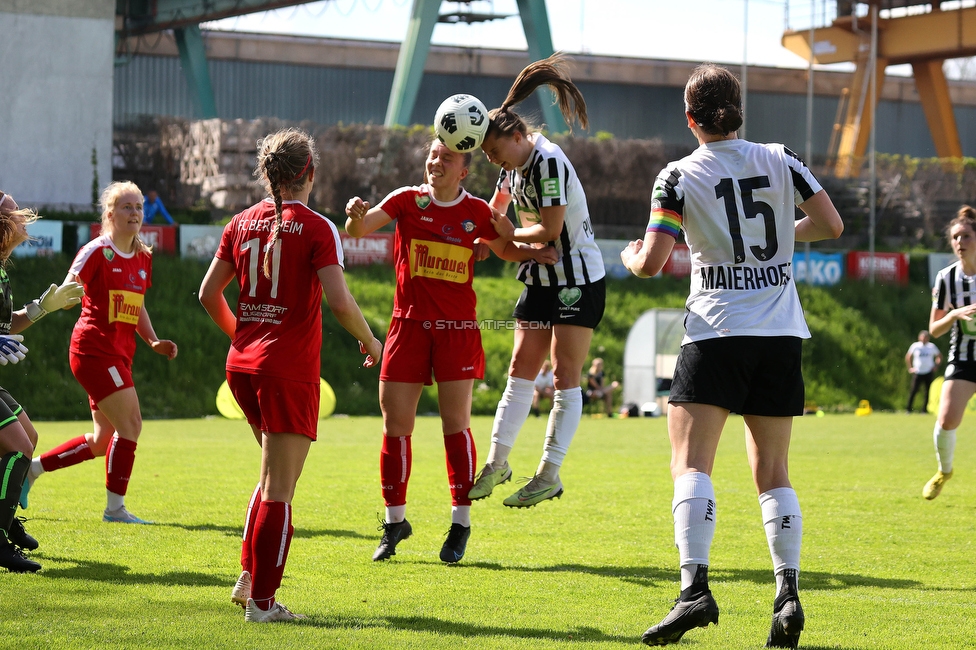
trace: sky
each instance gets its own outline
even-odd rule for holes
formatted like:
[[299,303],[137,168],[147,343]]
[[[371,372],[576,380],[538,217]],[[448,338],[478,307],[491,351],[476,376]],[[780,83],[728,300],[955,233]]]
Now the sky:
[[[836,3],[823,0],[661,0],[546,0],[554,48],[571,53],[714,62],[735,65],[742,64],[797,68],[805,68],[809,63],[781,46],[780,39],[785,28],[807,29],[814,17],[822,24],[825,12],[832,12]],[[208,23],[211,29],[377,40],[399,42],[404,38],[413,0],[328,0]],[[443,1],[441,15],[469,6],[472,12],[507,15],[512,17],[476,24],[436,24],[432,38],[434,44],[525,50],[526,44],[515,0],[480,0],[469,4]]]

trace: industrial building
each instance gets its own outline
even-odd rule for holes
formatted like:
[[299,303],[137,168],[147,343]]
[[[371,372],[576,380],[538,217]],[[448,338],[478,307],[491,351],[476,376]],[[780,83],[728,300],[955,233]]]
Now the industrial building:
[[[0,0],[0,27],[5,35],[0,48],[0,75],[5,89],[0,95],[0,117],[5,127],[0,143],[0,187],[16,188],[18,198],[29,204],[68,207],[89,205],[93,181],[104,184],[111,177],[112,129],[145,115],[196,119],[204,115],[188,77],[172,30],[119,38],[117,4],[111,0],[38,0],[31,2]],[[201,31],[216,116],[223,119],[270,117],[325,125],[340,123],[383,123],[390,100],[400,43],[209,31]],[[657,139],[667,144],[695,145],[681,113],[682,88],[696,61],[673,61],[574,54],[574,79],[586,97],[591,121],[590,135],[605,131],[616,138]],[[411,121],[427,124],[444,96],[459,92],[475,93],[490,107],[499,105],[516,74],[529,62],[528,52],[431,46]],[[805,150],[808,70],[749,66],[746,108],[747,138],[756,141],[779,141],[801,153]],[[879,152],[928,157],[937,155],[913,78],[888,75],[880,79],[876,147]],[[812,163],[825,160],[840,116],[841,99],[853,73],[815,70],[812,80]],[[963,156],[976,156],[976,82],[949,82],[949,91]],[[541,106],[521,107],[541,121]]]

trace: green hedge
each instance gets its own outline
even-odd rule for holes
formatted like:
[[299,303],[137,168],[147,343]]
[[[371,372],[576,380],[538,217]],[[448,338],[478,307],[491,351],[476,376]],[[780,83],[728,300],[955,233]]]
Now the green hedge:
[[[847,282],[832,288],[799,287],[813,338],[804,344],[804,366],[808,400],[830,410],[851,411],[860,399],[869,399],[875,409],[903,408],[909,382],[902,357],[919,330],[926,326],[931,292],[918,272],[912,272],[913,282],[908,288]],[[207,264],[158,255],[154,261],[154,282],[145,301],[158,335],[176,341],[180,348],[178,359],[168,362],[139,341],[134,364],[135,379],[145,418],[190,418],[216,414],[214,395],[223,378],[228,341],[197,303],[197,291]],[[70,373],[66,356],[70,334],[78,309],[50,315],[23,333],[30,351],[26,359],[15,366],[0,367],[0,381],[36,420],[88,419],[87,397]],[[621,380],[624,345],[631,325],[646,308],[682,308],[687,293],[688,279],[608,280],[607,312],[594,336],[590,356],[604,356],[609,377]],[[339,413],[378,414],[378,369],[364,369],[357,345],[325,308],[323,322],[322,375],[335,389]],[[388,326],[393,297],[393,269],[378,266],[347,271],[347,280],[373,330],[383,339]],[[514,264],[479,263],[476,280],[479,319],[508,320],[523,285],[514,280]],[[487,363],[485,380],[475,388],[474,411],[491,415],[504,387],[512,346],[512,331],[505,329],[487,329],[482,331]],[[38,296],[48,284],[62,280],[71,260],[61,257],[14,259],[9,268],[17,305]],[[437,412],[436,386],[426,389],[417,412]],[[946,338],[936,341],[945,350]],[[228,300],[236,299],[228,288]]]

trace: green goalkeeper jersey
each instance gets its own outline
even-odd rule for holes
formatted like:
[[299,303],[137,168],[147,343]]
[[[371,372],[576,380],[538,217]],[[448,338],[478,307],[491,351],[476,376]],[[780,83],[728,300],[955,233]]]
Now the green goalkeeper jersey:
[[0,269],[0,335],[8,335],[10,332],[13,309],[13,302],[12,291],[10,287],[9,277],[4,269]]

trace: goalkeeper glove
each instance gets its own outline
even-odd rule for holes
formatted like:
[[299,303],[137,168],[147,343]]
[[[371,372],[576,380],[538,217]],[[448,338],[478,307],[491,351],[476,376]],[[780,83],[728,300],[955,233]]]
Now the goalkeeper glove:
[[24,336],[18,335],[0,335],[0,366],[7,365],[8,363],[15,364],[24,359],[28,350],[21,342]]
[[52,284],[39,298],[26,305],[27,315],[31,322],[35,322],[50,312],[71,307],[79,303],[84,293],[84,289],[82,285],[76,282],[66,282],[61,285]]

